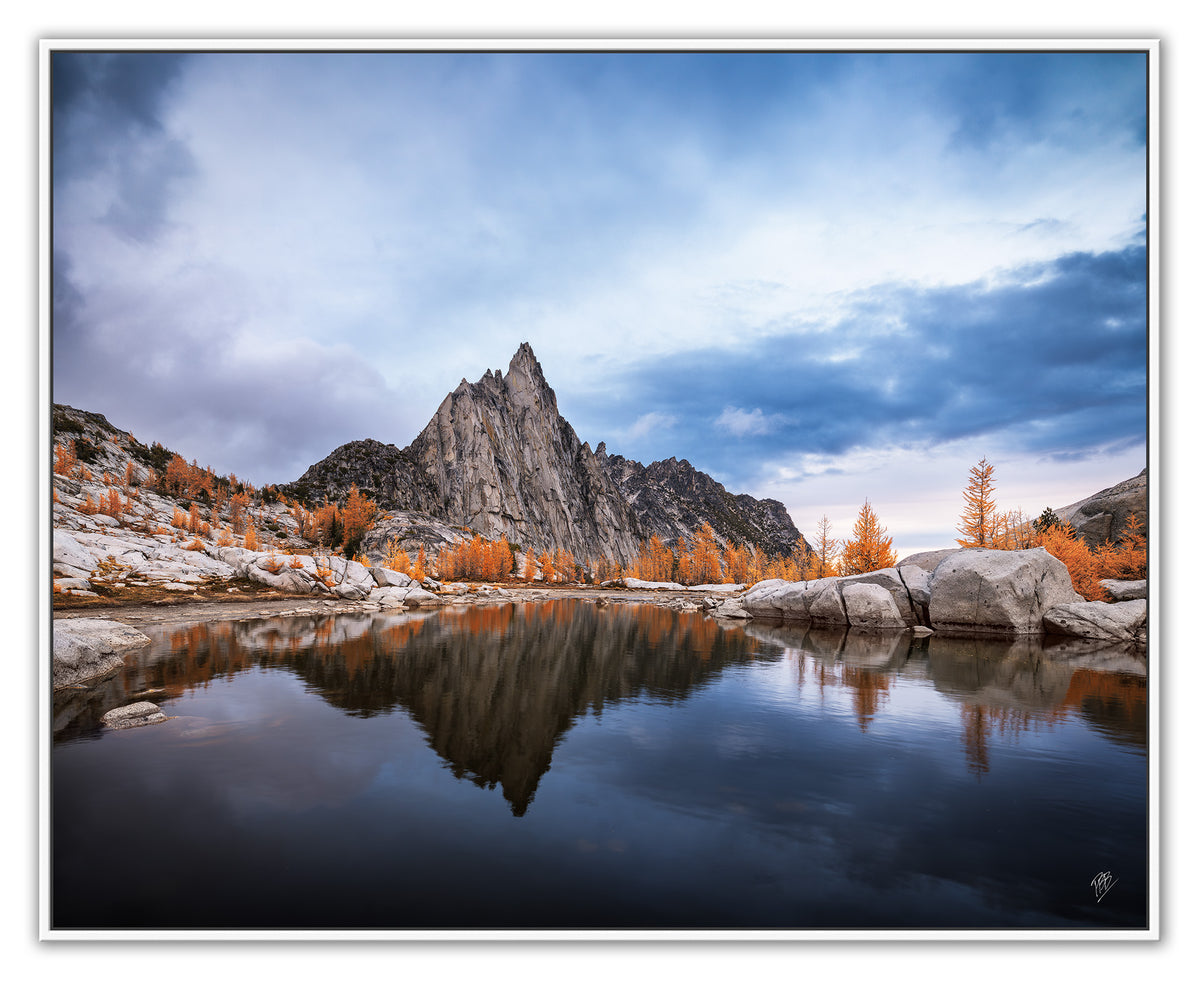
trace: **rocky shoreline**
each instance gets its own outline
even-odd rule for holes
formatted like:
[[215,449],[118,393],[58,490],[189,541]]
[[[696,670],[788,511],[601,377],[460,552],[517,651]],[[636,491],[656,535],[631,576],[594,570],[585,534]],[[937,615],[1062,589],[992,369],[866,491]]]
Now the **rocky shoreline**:
[[[217,599],[173,595],[148,602],[105,600],[97,595],[61,600],[54,610],[53,675],[56,690],[109,674],[120,667],[122,655],[149,642],[139,625],[301,616],[376,613],[447,606],[586,599],[602,605],[618,602],[647,603],[735,622],[750,621],[839,629],[860,634],[897,633],[1040,638],[1051,634],[1061,650],[1078,653],[1082,646],[1119,647],[1137,655],[1146,651],[1147,607],[1144,582],[1110,584],[1118,602],[1084,602],[1073,590],[1065,566],[1042,549],[1009,552],[978,549],[952,550],[911,556],[895,567],[864,574],[802,582],[770,580],[752,585],[714,584],[689,587],[627,579],[594,586],[578,585],[441,583],[428,579],[418,584],[400,573],[341,560],[341,590],[301,562],[286,577],[259,569],[264,554],[225,547],[209,558],[218,565],[233,558],[232,576],[219,579],[226,590],[239,588],[227,584],[249,578],[267,590],[249,599],[226,594]],[[220,570],[207,569],[209,590],[218,589],[212,579]],[[279,580],[268,586],[263,576]]]

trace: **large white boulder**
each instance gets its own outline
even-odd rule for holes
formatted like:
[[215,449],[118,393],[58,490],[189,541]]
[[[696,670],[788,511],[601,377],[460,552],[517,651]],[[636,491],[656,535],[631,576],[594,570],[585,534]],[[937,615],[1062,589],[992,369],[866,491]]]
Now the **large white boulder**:
[[1052,607],[1081,602],[1081,597],[1074,591],[1066,566],[1042,548],[1025,550],[964,549],[941,560],[930,579],[929,624],[935,631],[977,633],[1030,634],[1043,632],[1043,618]]
[[127,625],[100,618],[55,619],[52,629],[52,676],[54,689],[81,683],[122,667],[124,654],[150,644],[150,638]]
[[932,574],[943,560],[949,556],[963,550],[954,548],[915,553],[904,558],[897,565],[897,569],[903,569],[910,566],[919,567]]
[[333,574],[333,593],[341,598],[354,600],[366,598],[376,586],[375,580],[368,568],[359,563],[335,556],[329,558],[329,567]]
[[369,571],[376,584],[381,587],[407,587],[413,583],[411,577],[407,575],[382,566],[370,566]]
[[753,616],[805,621],[809,619],[808,606],[804,598],[811,583],[775,579],[758,582],[740,597],[743,608]]
[[1099,584],[1117,601],[1148,599],[1148,585],[1147,580],[1122,580],[1102,579]]
[[849,582],[842,587],[842,597],[849,626],[862,630],[902,630],[909,626],[897,605],[891,592],[882,584],[866,582]]
[[807,606],[810,619],[816,626],[844,626],[848,623],[839,581],[836,577],[810,581],[806,591],[802,594]]
[[85,572],[94,571],[100,562],[91,550],[78,541],[76,537],[61,529],[55,529],[53,533],[53,546],[52,561],[56,566],[61,565]]
[[1147,614],[1147,601],[1141,598],[1112,604],[1100,601],[1071,603],[1053,607],[1042,617],[1046,632],[1074,637],[1124,641],[1134,641],[1146,622]]
[[[839,583],[845,600],[845,591],[849,586],[859,584],[873,584],[885,589],[891,597],[904,626],[914,626],[921,620],[914,608],[907,588],[897,568],[885,568],[869,572],[840,578]],[[849,601],[846,599],[847,612],[849,616]]]

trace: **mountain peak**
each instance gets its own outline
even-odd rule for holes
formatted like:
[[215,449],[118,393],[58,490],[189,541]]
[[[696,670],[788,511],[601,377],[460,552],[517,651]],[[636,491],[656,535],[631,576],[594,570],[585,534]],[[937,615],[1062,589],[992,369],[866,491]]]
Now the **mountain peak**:
[[509,369],[511,371],[518,367],[523,367],[530,371],[535,368],[540,372],[541,368],[531,346],[528,342],[522,342],[510,362]]

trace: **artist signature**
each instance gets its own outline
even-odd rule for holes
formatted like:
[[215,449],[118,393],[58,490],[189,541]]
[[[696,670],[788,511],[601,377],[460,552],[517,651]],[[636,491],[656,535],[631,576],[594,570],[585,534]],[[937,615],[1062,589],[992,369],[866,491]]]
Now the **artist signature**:
[[1113,877],[1112,873],[1105,871],[1097,874],[1093,879],[1091,884],[1095,893],[1097,904],[1106,894],[1119,880]]

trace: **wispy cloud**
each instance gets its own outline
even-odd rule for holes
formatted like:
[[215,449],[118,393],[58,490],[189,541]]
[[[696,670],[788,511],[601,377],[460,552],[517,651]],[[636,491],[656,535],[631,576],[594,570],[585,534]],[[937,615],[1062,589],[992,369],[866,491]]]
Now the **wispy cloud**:
[[727,406],[714,422],[717,428],[738,437],[750,435],[764,435],[773,428],[774,420],[764,416],[761,408],[755,408],[749,411],[733,406]]

